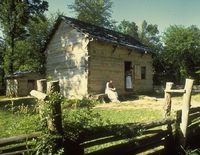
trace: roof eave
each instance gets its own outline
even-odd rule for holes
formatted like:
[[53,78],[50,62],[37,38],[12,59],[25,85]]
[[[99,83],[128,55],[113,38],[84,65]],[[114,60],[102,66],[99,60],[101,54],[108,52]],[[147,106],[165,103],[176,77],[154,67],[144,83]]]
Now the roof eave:
[[116,41],[116,42],[103,38],[99,38],[95,36],[91,36],[90,34],[90,37],[95,38],[96,38],[96,40],[104,41],[108,43],[109,43],[123,47],[130,49],[134,49],[135,51],[135,49],[141,52],[138,53],[144,52],[142,53],[144,54],[148,54],[146,53],[151,54],[153,53],[147,48],[134,45],[129,45],[120,43]]

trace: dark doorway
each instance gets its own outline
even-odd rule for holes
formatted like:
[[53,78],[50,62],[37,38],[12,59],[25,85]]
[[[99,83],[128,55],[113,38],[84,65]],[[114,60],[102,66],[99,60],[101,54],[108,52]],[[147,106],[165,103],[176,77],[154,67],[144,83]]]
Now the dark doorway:
[[35,89],[35,82],[37,81],[33,80],[28,80],[28,93],[29,95],[31,91]]
[[124,77],[125,85],[125,90],[130,91],[128,90],[132,91],[133,89],[133,85],[132,70],[132,62],[130,61],[125,61],[124,64],[125,78]]

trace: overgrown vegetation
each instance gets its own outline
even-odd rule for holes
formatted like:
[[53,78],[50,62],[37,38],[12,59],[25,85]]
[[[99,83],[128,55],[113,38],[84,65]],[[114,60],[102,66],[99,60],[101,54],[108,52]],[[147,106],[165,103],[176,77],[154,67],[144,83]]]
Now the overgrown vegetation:
[[[38,154],[42,153],[41,152],[50,154],[53,150],[55,144],[61,137],[69,139],[68,144],[74,145],[76,149],[84,149],[86,154],[90,153],[107,148],[113,146],[125,144],[134,142],[134,137],[142,134],[143,130],[137,130],[131,131],[123,126],[129,123],[148,122],[159,119],[163,116],[159,109],[142,108],[125,108],[119,109],[107,108],[109,109],[103,108],[100,109],[92,107],[95,105],[95,101],[86,99],[80,100],[74,100],[64,99],[57,94],[52,97],[48,102],[49,106],[53,100],[58,100],[60,103],[63,99],[62,107],[63,117],[62,115],[64,134],[62,135],[56,135],[52,136],[52,134],[48,132],[46,124],[45,122],[41,123],[39,115],[37,113],[37,108],[32,108],[25,106],[20,106],[13,108],[10,107],[7,111],[0,111],[0,119],[2,120],[0,123],[0,128],[2,129],[0,133],[0,137],[7,137],[9,136],[30,133],[37,131],[43,131],[42,137],[36,143]],[[198,150],[193,150],[189,149],[185,151],[189,154],[198,152]],[[61,147],[57,154],[62,154],[65,149]],[[199,95],[197,94],[191,99],[195,100],[198,99]],[[180,97],[175,97],[178,101]],[[106,141],[106,143],[100,143]]]
[[[139,119],[143,119],[141,121],[144,122],[148,121],[150,119],[155,120],[161,116],[156,116],[156,110],[152,115],[152,110],[148,109],[134,110],[114,110],[110,109],[106,110],[93,109],[93,106],[96,104],[94,100],[90,100],[86,99],[80,100],[71,100],[65,99],[62,106],[63,112],[63,119],[64,137],[70,140],[73,144],[77,146],[86,141],[92,137],[99,136],[106,134],[114,134],[118,137],[121,136],[128,141],[127,136],[130,136],[130,134],[137,134],[137,132],[133,133],[129,133],[128,129],[123,132],[119,132],[119,130],[116,125],[115,128],[111,128],[112,125],[126,124],[127,123],[140,121]],[[22,134],[29,133],[36,131],[43,131],[43,135],[36,144],[38,152],[39,153],[43,152],[48,153],[52,152],[53,146],[55,144],[57,137],[59,140],[59,136],[55,135],[55,137],[49,136],[50,133],[45,130],[47,125],[45,122],[41,123],[39,115],[37,114],[35,110],[31,110],[25,106],[19,106],[17,107],[8,109],[7,111],[1,111],[0,116],[2,120],[0,124],[1,130],[0,136],[5,137]],[[63,99],[58,96],[53,96],[52,100],[59,100],[59,102]],[[90,147],[92,148],[87,148],[86,152],[90,152],[95,149],[100,149],[96,147]],[[146,117],[141,118],[144,112],[147,114]],[[118,142],[113,142],[112,141],[112,145],[118,144]],[[59,153],[62,154],[63,149],[61,148]],[[104,148],[110,146],[111,144],[107,144]],[[48,101],[49,104],[52,101]]]
[[39,115],[35,112],[35,108],[31,108],[27,106],[22,106],[24,105],[20,106],[12,108],[12,107],[6,110],[0,110],[0,129],[1,129],[0,133],[0,137],[8,137],[16,135],[24,134],[28,134],[39,130],[38,126],[39,122]]
[[[5,46],[3,53],[4,64],[4,70],[6,74],[11,74],[15,71],[20,69],[24,69],[26,70],[30,68],[34,70],[31,65],[36,65],[32,63],[30,63],[32,59],[35,64],[35,59],[40,60],[41,56],[40,55],[40,51],[42,47],[41,44],[45,44],[46,37],[45,37],[48,33],[48,24],[44,27],[44,21],[48,22],[43,14],[48,8],[48,2],[42,0],[24,1],[6,0],[2,0],[0,3],[0,22],[1,22],[0,26],[3,32],[3,39]],[[40,27],[37,26],[37,29],[33,35],[32,30],[36,24],[40,24]],[[34,49],[38,47],[38,41],[40,41],[40,49]],[[35,37],[38,33],[40,37],[38,38]],[[31,56],[27,53],[30,51],[32,53]],[[41,62],[37,69],[41,66]]]

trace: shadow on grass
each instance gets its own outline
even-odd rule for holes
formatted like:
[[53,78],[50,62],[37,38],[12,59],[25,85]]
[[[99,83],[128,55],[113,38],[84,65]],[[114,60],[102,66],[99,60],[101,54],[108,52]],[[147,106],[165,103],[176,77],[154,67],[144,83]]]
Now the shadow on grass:
[[5,100],[0,100],[0,110],[12,111],[16,111],[20,110],[20,109],[25,107],[30,110],[31,109],[35,108],[37,102],[35,98],[29,97],[26,97],[22,98],[13,98]]
[[141,129],[137,129],[131,130],[126,125],[115,125],[103,127],[96,128],[91,131],[87,131],[84,135],[84,142],[80,145],[85,148],[86,152],[87,155],[127,155],[134,154],[148,150],[151,150],[157,147],[161,148],[148,153],[149,154],[165,154],[163,147],[159,147],[164,145],[165,143],[165,138],[169,135],[168,131],[159,129],[142,131]]

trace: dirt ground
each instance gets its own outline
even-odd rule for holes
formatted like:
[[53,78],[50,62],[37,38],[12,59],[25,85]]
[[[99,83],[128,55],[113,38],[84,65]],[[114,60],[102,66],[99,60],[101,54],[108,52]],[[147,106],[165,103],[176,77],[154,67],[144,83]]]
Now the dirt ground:
[[[123,101],[120,103],[105,103],[97,105],[95,108],[106,109],[110,108],[115,109],[136,109],[143,108],[158,109],[163,110],[164,102],[164,98],[160,98],[145,96],[141,96],[143,97],[139,97],[139,99],[135,99],[124,101]],[[172,111],[176,111],[182,108],[182,97],[172,97]],[[199,102],[195,100],[192,99],[191,106],[192,107],[200,107],[200,100]]]

